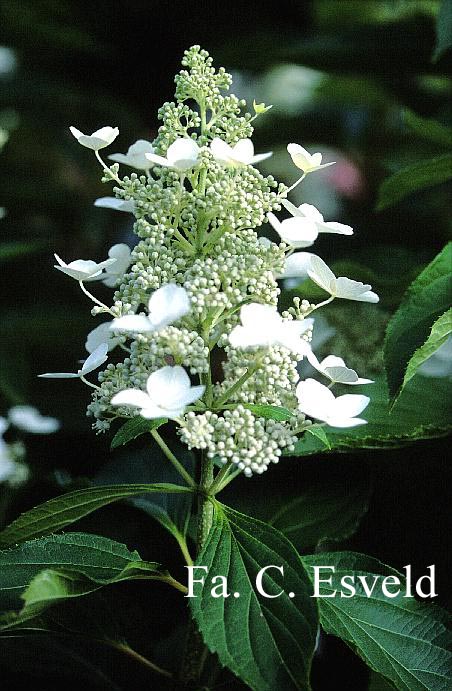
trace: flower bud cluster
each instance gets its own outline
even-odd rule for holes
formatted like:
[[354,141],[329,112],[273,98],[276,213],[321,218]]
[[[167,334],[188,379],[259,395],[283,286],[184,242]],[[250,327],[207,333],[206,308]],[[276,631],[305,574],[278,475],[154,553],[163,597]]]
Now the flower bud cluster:
[[[260,474],[267,470],[270,463],[278,463],[283,448],[292,451],[297,438],[294,434],[294,427],[288,424],[262,418],[258,418],[249,410],[240,404],[233,410],[225,410],[222,417],[211,411],[201,414],[190,412],[185,416],[185,423],[180,432],[181,439],[191,448],[207,450],[208,458],[217,458],[224,464],[231,462],[244,472],[249,478],[253,473]],[[299,416],[296,423],[300,423]]]

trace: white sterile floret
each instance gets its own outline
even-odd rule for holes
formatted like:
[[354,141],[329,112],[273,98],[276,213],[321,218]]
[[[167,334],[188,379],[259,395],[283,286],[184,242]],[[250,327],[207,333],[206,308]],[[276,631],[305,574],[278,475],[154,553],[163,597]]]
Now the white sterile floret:
[[146,158],[145,154],[154,154],[154,149],[151,143],[148,141],[140,139],[128,148],[127,154],[116,153],[108,156],[110,160],[127,165],[138,170],[148,170],[151,165],[150,161]]
[[210,150],[215,160],[225,165],[231,166],[252,165],[268,158],[273,154],[270,152],[255,155],[253,142],[249,139],[240,139],[233,147],[218,137],[216,137],[211,141]]
[[44,378],[82,378],[102,365],[108,358],[108,347],[107,343],[101,343],[94,352],[90,354],[83,364],[82,368],[76,373],[47,373],[38,375],[39,377]]
[[58,270],[73,278],[78,281],[89,281],[97,278],[102,273],[103,269],[118,261],[114,258],[111,258],[99,263],[97,263],[91,260],[75,260],[67,264],[56,254],[54,254],[58,264],[53,266]]
[[353,229],[351,226],[335,222],[325,222],[323,216],[314,205],[305,203],[297,207],[285,198],[282,203],[287,210],[295,217],[309,219],[315,224],[318,233],[330,233],[348,235],[353,235]]
[[284,264],[284,271],[276,276],[278,279],[291,278],[297,278],[304,279],[308,278],[308,271],[311,267],[311,260],[315,255],[309,252],[296,252],[287,257]]
[[106,343],[110,352],[112,350],[117,346],[121,339],[114,336],[111,329],[112,319],[99,325],[89,332],[85,344],[85,348],[91,355],[101,344]]
[[360,385],[373,383],[373,380],[362,378],[359,377],[355,370],[347,367],[343,359],[337,356],[329,355],[319,362],[313,353],[312,353],[309,359],[310,364],[316,369],[323,374],[333,382],[336,383],[351,385]]
[[229,343],[235,348],[266,347],[279,344],[301,355],[305,354],[309,346],[301,337],[312,327],[313,319],[295,320],[284,320],[273,305],[263,305],[259,303],[252,303],[242,306],[240,311],[241,325],[235,326],[229,334]]
[[48,434],[56,432],[60,428],[61,424],[56,418],[44,416],[33,406],[25,405],[18,405],[12,407],[8,412],[8,418],[11,424],[23,431],[35,434]]
[[126,272],[131,262],[131,251],[128,245],[124,243],[114,244],[109,250],[108,255],[110,258],[115,260],[115,262],[110,264],[105,267],[105,274],[102,274],[97,278],[108,287],[114,287],[122,278]]
[[193,168],[198,162],[200,152],[200,148],[194,140],[187,138],[177,138],[168,148],[166,154],[166,158],[153,153],[149,153],[145,154],[146,159],[152,163],[160,166],[174,168],[182,172]]
[[167,366],[155,371],[148,377],[146,385],[147,393],[139,389],[127,389],[116,394],[111,400],[111,404],[117,406],[132,406],[140,409],[140,415],[145,418],[150,419],[161,417],[166,417],[172,419],[177,419],[184,413],[185,407],[199,399],[205,391],[205,385],[192,386],[187,372],[180,366],[171,367]]
[[76,128],[71,125],[70,131],[80,144],[92,150],[97,151],[110,145],[116,138],[119,134],[119,129],[116,127],[105,126],[94,132],[90,135],[86,135]]
[[336,398],[329,388],[312,379],[308,379],[299,383],[296,388],[296,394],[299,403],[298,407],[301,412],[308,416],[326,423],[332,427],[345,428],[354,427],[364,424],[368,421],[355,417],[364,410],[371,400],[366,396],[355,394],[346,394]]
[[378,295],[371,291],[371,285],[362,283],[345,277],[336,277],[329,267],[325,263],[322,259],[314,255],[311,260],[311,268],[307,270],[309,277],[318,285],[335,298],[340,298],[373,303],[377,303],[379,299]]
[[318,152],[313,154],[311,154],[299,144],[293,143],[289,143],[287,146],[287,150],[290,155],[295,166],[301,170],[306,174],[332,165],[336,162],[332,162],[324,164],[321,163],[322,159],[322,154]]
[[283,241],[294,248],[302,248],[311,246],[317,238],[318,232],[315,224],[310,218],[293,217],[280,222],[271,211],[267,216],[270,223],[275,230],[280,236]]
[[143,333],[157,331],[171,324],[179,319],[189,313],[191,308],[190,299],[186,290],[182,287],[172,284],[166,284],[154,292],[148,302],[148,316],[142,315],[128,315],[115,319],[111,325],[111,329],[117,331],[126,331]]
[[136,208],[134,200],[125,200],[114,197],[105,196],[107,197],[102,197],[95,200],[94,205],[95,207],[111,209],[114,210],[129,213],[134,213]]

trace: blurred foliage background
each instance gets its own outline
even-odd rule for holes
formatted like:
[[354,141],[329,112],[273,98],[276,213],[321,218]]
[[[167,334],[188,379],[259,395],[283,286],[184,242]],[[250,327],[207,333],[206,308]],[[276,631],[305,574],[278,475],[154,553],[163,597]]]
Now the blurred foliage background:
[[[387,316],[396,309],[407,286],[451,236],[451,198],[448,183],[427,185],[386,208],[378,199],[382,183],[401,168],[450,153],[451,100],[451,2],[435,0],[323,0],[210,3],[103,0],[91,4],[75,0],[1,0],[0,5],[0,201],[1,213],[0,390],[1,412],[14,403],[27,402],[63,420],[63,430],[52,438],[27,440],[34,480],[6,509],[5,519],[61,490],[61,484],[75,476],[92,476],[109,460],[109,439],[94,436],[83,414],[90,395],[80,382],[48,383],[35,377],[41,371],[66,371],[83,356],[85,335],[93,326],[88,304],[75,285],[52,269],[54,250],[67,261],[77,258],[102,259],[111,243],[132,241],[130,217],[93,206],[94,199],[110,193],[101,183],[98,163],[69,134],[69,124],[89,133],[104,125],[118,126],[121,132],[111,151],[124,151],[138,138],[153,140],[158,126],[156,109],[173,95],[172,81],[185,48],[198,42],[234,75],[234,94],[274,106],[259,122],[254,138],[257,151],[275,151],[262,168],[290,185],[296,176],[284,146],[294,140],[338,164],[306,179],[293,201],[314,203],[327,219],[348,223],[356,229],[352,240],[321,238],[314,250],[342,274],[370,282],[382,298],[378,310],[332,308],[328,320],[341,332],[342,344],[364,360],[381,342]],[[352,458],[304,459],[302,471],[294,458],[285,462],[294,484],[338,476],[350,480],[363,473],[374,474],[375,500],[351,546],[396,565],[436,563],[445,580],[445,547],[440,525],[444,525],[444,441],[431,441],[399,451],[362,454]],[[105,535],[142,542],[145,559],[151,536],[155,546],[164,543],[158,527],[141,535],[134,509],[118,508],[99,513]],[[350,660],[341,645],[327,654],[343,661],[344,673]],[[283,486],[288,477],[278,468],[270,471],[275,487]],[[356,689],[366,688],[366,675],[356,661]],[[318,688],[332,688],[319,672]],[[369,368],[381,369],[378,353]],[[446,586],[439,586],[443,602],[447,602]],[[121,516],[121,532],[111,516]]]

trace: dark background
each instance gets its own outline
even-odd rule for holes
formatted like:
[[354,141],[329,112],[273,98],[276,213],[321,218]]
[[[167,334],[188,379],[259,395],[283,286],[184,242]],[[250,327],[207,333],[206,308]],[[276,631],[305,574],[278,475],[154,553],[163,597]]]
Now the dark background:
[[[173,80],[185,48],[198,42],[237,78],[237,95],[275,104],[254,133],[256,151],[275,150],[267,169],[289,184],[296,178],[283,151],[287,141],[298,141],[311,150],[320,150],[339,163],[304,188],[298,200],[317,204],[329,218],[351,224],[356,230],[352,241],[319,241],[316,251],[329,262],[346,257],[392,278],[391,290],[382,291],[381,310],[392,312],[412,278],[442,247],[450,233],[450,192],[445,185],[430,188],[380,213],[375,210],[378,188],[383,180],[403,165],[443,153],[442,149],[412,132],[404,125],[404,109],[450,124],[450,52],[433,64],[437,1],[317,0],[294,2],[188,2],[13,0],[0,2],[0,44],[14,50],[15,69],[0,73],[0,125],[11,135],[0,156],[0,203],[9,213],[1,222],[2,240],[35,242],[35,252],[0,265],[1,295],[0,393],[3,413],[12,403],[27,402],[63,420],[63,430],[51,438],[27,438],[28,459],[34,474],[32,483],[10,500],[3,518],[9,520],[36,503],[61,492],[61,484],[77,477],[92,477],[109,459],[109,437],[95,437],[84,414],[89,394],[79,382],[46,382],[35,378],[40,371],[65,371],[83,355],[85,334],[93,327],[88,306],[74,284],[52,269],[54,250],[68,261],[79,257],[101,259],[110,243],[131,240],[129,221],[121,214],[93,208],[94,198],[110,194],[101,184],[97,161],[69,134],[69,124],[89,133],[104,125],[118,126],[121,132],[111,151],[123,151],[138,138],[154,139],[159,105],[173,97]],[[419,575],[436,563],[440,603],[451,606],[448,588],[448,486],[447,441],[436,440],[393,451],[288,461],[269,471],[272,489],[318,481],[369,476],[375,486],[371,506],[358,531],[344,546],[373,555],[397,568],[410,563]],[[162,687],[135,662],[99,647],[87,651],[81,643],[35,638],[2,642],[0,669],[7,691],[35,685],[37,674],[46,689],[65,687],[137,689]],[[116,586],[106,609],[117,608],[123,629],[141,652],[154,651],[156,638],[169,638],[163,647],[178,655],[170,617],[184,617],[180,601],[162,588],[138,584]],[[143,557],[171,564],[177,557],[161,529],[131,507],[114,505],[81,524],[80,528],[108,535],[138,549]],[[314,690],[368,689],[368,672],[340,642],[327,639],[315,663]],[[145,453],[138,442],[131,449],[131,464]],[[229,682],[220,688],[241,688]]]

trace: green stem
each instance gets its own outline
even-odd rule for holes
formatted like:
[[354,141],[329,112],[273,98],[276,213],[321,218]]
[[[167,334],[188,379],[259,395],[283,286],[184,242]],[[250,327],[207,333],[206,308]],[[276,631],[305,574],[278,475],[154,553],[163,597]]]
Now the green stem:
[[[200,477],[198,487],[199,491],[198,508],[197,551],[197,557],[206,544],[213,521],[213,505],[207,493],[213,481],[213,460],[207,457],[203,452],[201,458]],[[190,618],[188,628],[184,655],[179,679],[186,684],[199,683],[208,652],[201,635],[194,620]]]
[[257,369],[258,369],[258,365],[257,365],[248,369],[245,372],[216,402],[215,400],[215,409],[221,406],[228,401],[233,394],[239,389],[240,389],[243,383],[253,376]]
[[153,437],[165,455],[172,464],[176,470],[184,479],[190,487],[197,487],[192,477],[174,455],[169,448],[156,429],[150,431],[150,433]]
[[221,486],[223,481],[228,474],[232,465],[231,461],[227,462],[220,470],[216,476],[214,480],[210,486],[208,491],[210,495],[214,495],[218,492]]

